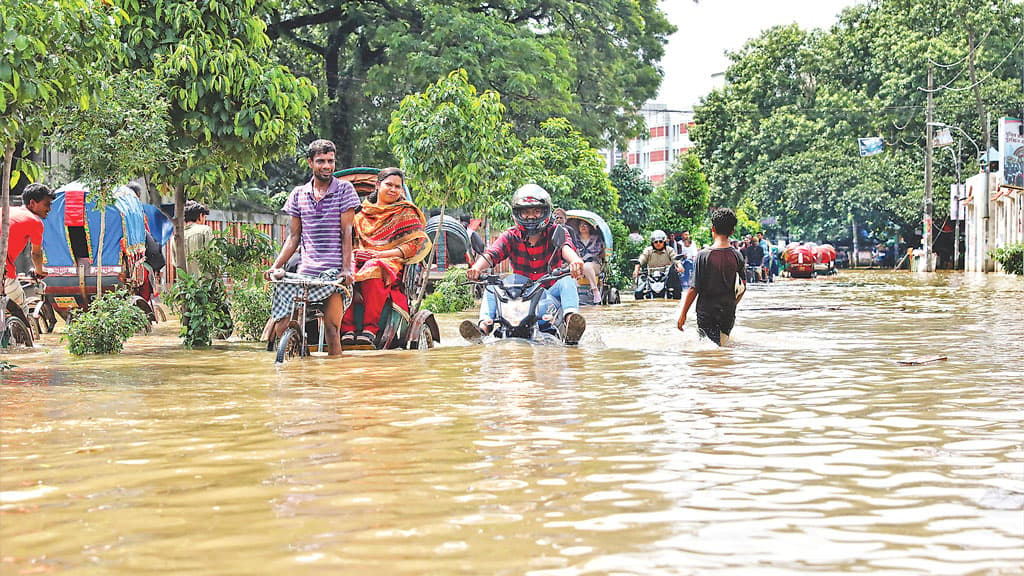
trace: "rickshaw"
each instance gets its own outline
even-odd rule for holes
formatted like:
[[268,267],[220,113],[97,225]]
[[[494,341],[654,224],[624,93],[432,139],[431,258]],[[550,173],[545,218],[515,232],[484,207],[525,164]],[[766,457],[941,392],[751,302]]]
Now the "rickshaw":
[[[346,346],[345,350],[374,349],[379,350],[404,348],[422,350],[433,348],[435,343],[440,341],[439,328],[432,312],[428,310],[420,310],[414,315],[393,303],[389,297],[386,301],[380,319],[380,329],[372,346]],[[299,356],[306,356],[324,349],[322,325],[322,308],[320,303],[297,301],[289,326],[277,342],[270,336],[273,323],[272,318],[267,324],[265,335],[268,339],[268,350],[277,350],[277,363]],[[374,194],[376,187],[376,176],[381,169],[370,167],[356,167],[336,171],[335,177],[351,182],[360,198],[364,200]],[[408,265],[403,270],[402,287],[410,302],[415,295],[423,271],[420,265]],[[362,324],[363,304],[360,294],[356,290],[351,306],[355,307],[355,321],[358,326]],[[406,198],[411,200],[411,194],[406,186]]]
[[791,278],[813,278],[815,271],[815,265],[814,244],[793,242],[787,245],[783,253],[783,258],[786,263],[786,268]]
[[147,210],[132,190],[126,187],[119,187],[115,192],[115,201],[105,209],[102,261],[98,267],[95,262],[100,240],[101,215],[94,202],[87,199],[89,189],[81,183],[73,182],[58,189],[50,212],[44,222],[43,247],[45,255],[47,275],[42,298],[66,322],[76,310],[86,310],[97,294],[97,274],[101,275],[102,291],[124,285],[129,289],[134,304],[146,313],[151,322],[165,320],[165,313],[154,299],[155,274],[144,261],[147,228],[156,240],[165,242],[173,230],[173,225],[159,210]]
[[580,222],[587,222],[595,231],[600,231],[605,247],[603,256],[599,263],[602,269],[598,277],[599,287],[601,294],[601,302],[594,302],[593,292],[588,280],[582,276],[577,280],[580,303],[584,305],[601,304],[618,304],[621,300],[618,289],[606,283],[606,274],[613,251],[613,238],[610,227],[602,217],[593,212],[586,210],[567,210],[566,215],[566,225],[572,228],[578,234]]

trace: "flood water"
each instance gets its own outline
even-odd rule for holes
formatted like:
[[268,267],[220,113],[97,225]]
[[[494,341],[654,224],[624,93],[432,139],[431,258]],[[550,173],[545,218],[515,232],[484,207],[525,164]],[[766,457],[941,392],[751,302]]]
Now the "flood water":
[[[303,359],[278,369],[258,344],[226,343],[207,351],[183,351],[171,324],[131,340],[122,356],[72,359],[51,335],[32,353],[0,355],[19,368],[0,377],[0,574],[525,574],[558,576],[584,574],[741,574],[1004,575],[1024,573],[1024,284],[1020,277],[856,271],[825,278],[752,286],[740,306],[733,347],[721,349],[697,339],[692,315],[684,334],[675,330],[676,303],[647,302],[584,310],[590,327],[579,349],[505,342],[480,346],[463,345],[455,327],[468,314],[443,317],[441,347],[425,352],[352,353],[341,360]],[[897,366],[896,359],[942,354],[949,360],[917,366]]]

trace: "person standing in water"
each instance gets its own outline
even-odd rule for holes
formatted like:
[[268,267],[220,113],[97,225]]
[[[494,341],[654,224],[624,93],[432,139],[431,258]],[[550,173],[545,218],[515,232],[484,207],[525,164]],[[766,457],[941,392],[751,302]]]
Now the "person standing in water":
[[746,284],[744,276],[746,265],[743,255],[730,244],[729,237],[733,232],[737,221],[735,213],[726,207],[714,211],[711,217],[711,230],[714,244],[699,252],[696,258],[693,283],[687,292],[677,322],[677,328],[682,332],[689,309],[695,300],[698,332],[720,346],[726,345],[735,322],[736,307],[742,297]]

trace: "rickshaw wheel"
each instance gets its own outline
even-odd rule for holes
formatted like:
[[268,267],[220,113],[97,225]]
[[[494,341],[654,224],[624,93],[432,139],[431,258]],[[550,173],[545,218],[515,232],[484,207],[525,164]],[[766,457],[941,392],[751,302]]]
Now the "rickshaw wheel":
[[9,316],[6,320],[4,335],[1,343],[6,347],[21,346],[28,348],[33,347],[33,341],[31,329],[22,319],[14,316]]
[[57,323],[56,314],[52,305],[48,300],[37,300],[34,304],[29,306],[32,312],[32,316],[35,320],[38,333],[52,333]]
[[277,347],[277,353],[275,363],[280,364],[287,360],[303,356],[303,346],[301,340],[301,335],[297,329],[293,327],[289,327],[284,332],[279,339]]
[[426,350],[434,347],[434,341],[432,333],[429,326],[425,323],[418,326],[418,333],[414,335],[416,339],[410,339],[410,349],[422,350]]

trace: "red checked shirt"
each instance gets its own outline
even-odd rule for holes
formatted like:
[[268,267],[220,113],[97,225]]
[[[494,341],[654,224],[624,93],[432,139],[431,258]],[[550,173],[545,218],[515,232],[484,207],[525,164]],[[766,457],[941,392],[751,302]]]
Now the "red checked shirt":
[[[494,267],[503,260],[509,259],[513,272],[526,277],[532,281],[547,273],[550,259],[554,250],[553,237],[555,226],[550,226],[542,233],[537,245],[529,244],[524,231],[517,225],[501,233],[497,239],[486,249],[484,254]],[[569,234],[563,226],[563,232],[565,236],[565,245],[575,249]],[[560,253],[554,258],[553,267],[559,267],[563,261]]]

